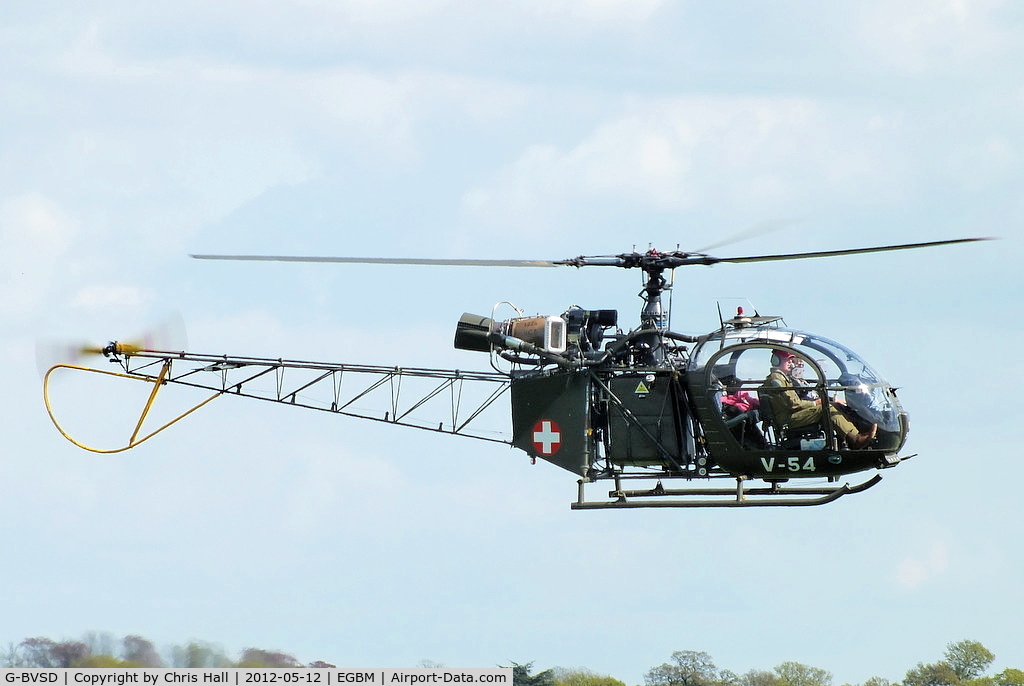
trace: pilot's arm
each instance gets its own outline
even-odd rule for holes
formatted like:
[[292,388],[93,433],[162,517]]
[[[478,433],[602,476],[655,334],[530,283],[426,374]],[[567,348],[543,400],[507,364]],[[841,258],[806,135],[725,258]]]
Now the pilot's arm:
[[792,384],[780,373],[772,373],[769,377],[766,385],[770,387],[773,399],[773,405],[777,405],[781,409],[785,409],[790,415],[799,410],[813,407],[817,405],[815,401],[802,399],[793,388]]

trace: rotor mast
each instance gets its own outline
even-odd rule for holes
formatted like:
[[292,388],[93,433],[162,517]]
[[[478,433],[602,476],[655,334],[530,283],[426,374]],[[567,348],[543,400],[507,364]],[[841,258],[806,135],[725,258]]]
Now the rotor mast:
[[663,293],[671,288],[664,275],[665,271],[681,266],[695,264],[711,265],[717,263],[719,259],[698,253],[689,253],[678,251],[663,253],[652,248],[644,253],[626,253],[611,257],[600,256],[594,257],[582,256],[561,261],[555,264],[580,267],[585,266],[614,266],[624,268],[640,268],[646,275],[646,282],[639,296],[645,301],[640,316],[640,327],[637,333],[635,347],[641,364],[648,366],[657,366],[664,362],[666,355],[664,343],[668,328],[668,312],[663,302]]

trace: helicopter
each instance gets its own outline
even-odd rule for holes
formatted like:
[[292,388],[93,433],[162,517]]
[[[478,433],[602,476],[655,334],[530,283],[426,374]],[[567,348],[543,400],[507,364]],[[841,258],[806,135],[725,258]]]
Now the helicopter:
[[[935,247],[991,239],[958,239],[827,251],[721,258],[701,252],[649,250],[557,260],[517,260],[192,254],[194,259],[497,268],[608,267],[642,271],[640,324],[628,330],[621,329],[617,310],[571,307],[557,315],[529,315],[512,305],[512,317],[499,318],[497,305],[489,316],[464,313],[454,328],[455,349],[489,355],[491,371],[410,368],[202,354],[153,348],[146,344],[113,342],[81,351],[102,354],[118,371],[65,363],[53,365],[44,375],[44,397],[50,418],[61,433],[79,447],[99,453],[121,452],[139,445],[219,397],[240,396],[508,445],[577,476],[577,491],[571,509],[817,506],[869,489],[881,481],[881,472],[913,456],[900,456],[911,425],[893,386],[853,350],[824,336],[784,326],[783,318],[738,310],[728,318],[719,310],[719,327],[701,336],[671,332],[663,295],[673,287],[666,275],[681,267],[809,259]],[[50,400],[50,377],[61,369],[95,373],[151,384],[150,392],[127,444],[109,449],[88,447],[59,424]],[[143,429],[160,389],[171,384],[205,391],[203,398],[153,431]],[[496,407],[508,419],[504,403],[511,407],[511,431],[500,434],[478,428],[480,417]],[[586,491],[593,483],[610,485],[606,497],[590,500]],[[841,479],[867,472],[876,472],[855,485]],[[376,396],[383,404],[370,410],[364,403]],[[437,416],[425,417],[425,409],[441,410]]]

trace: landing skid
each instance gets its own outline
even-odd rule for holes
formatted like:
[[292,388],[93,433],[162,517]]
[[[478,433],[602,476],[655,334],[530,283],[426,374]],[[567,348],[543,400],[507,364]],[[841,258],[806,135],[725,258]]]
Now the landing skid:
[[883,478],[877,474],[872,478],[859,484],[821,487],[784,487],[779,483],[774,483],[767,487],[745,487],[743,478],[737,478],[736,489],[707,488],[665,489],[660,482],[652,489],[640,490],[624,490],[620,488],[609,492],[610,501],[586,501],[584,494],[585,479],[579,481],[578,499],[570,505],[573,510],[668,507],[673,508],[748,507],[779,507],[814,506],[830,503],[845,495],[864,491],[880,482]]

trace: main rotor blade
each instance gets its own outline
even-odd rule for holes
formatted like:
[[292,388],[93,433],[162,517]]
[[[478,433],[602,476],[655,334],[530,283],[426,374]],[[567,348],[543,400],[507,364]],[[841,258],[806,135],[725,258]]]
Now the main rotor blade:
[[790,260],[840,256],[911,249],[930,247],[988,240],[995,239],[994,238],[967,238],[928,242],[852,249],[785,254],[755,256],[731,258],[711,258],[713,262],[739,263]]
[[239,261],[270,261],[287,262],[410,265],[441,266],[504,267],[608,266],[645,269],[656,266],[661,269],[700,264],[709,265],[720,263],[745,263],[830,257],[930,247],[994,239],[988,238],[965,238],[949,240],[842,250],[724,258],[713,257],[702,252],[637,253],[602,256],[582,256],[558,261],[544,260],[461,259],[427,258],[340,257],[308,256],[262,255],[191,254],[192,258],[206,260]]
[[486,259],[447,259],[411,258],[342,257],[293,256],[191,254],[191,258],[208,260],[245,261],[277,261],[282,262],[376,264],[444,266],[518,267],[556,267],[556,262],[544,260],[508,260]]
[[712,250],[778,231],[795,225],[802,220],[792,218],[763,221],[719,240],[711,244],[693,251],[695,253],[706,254]]

